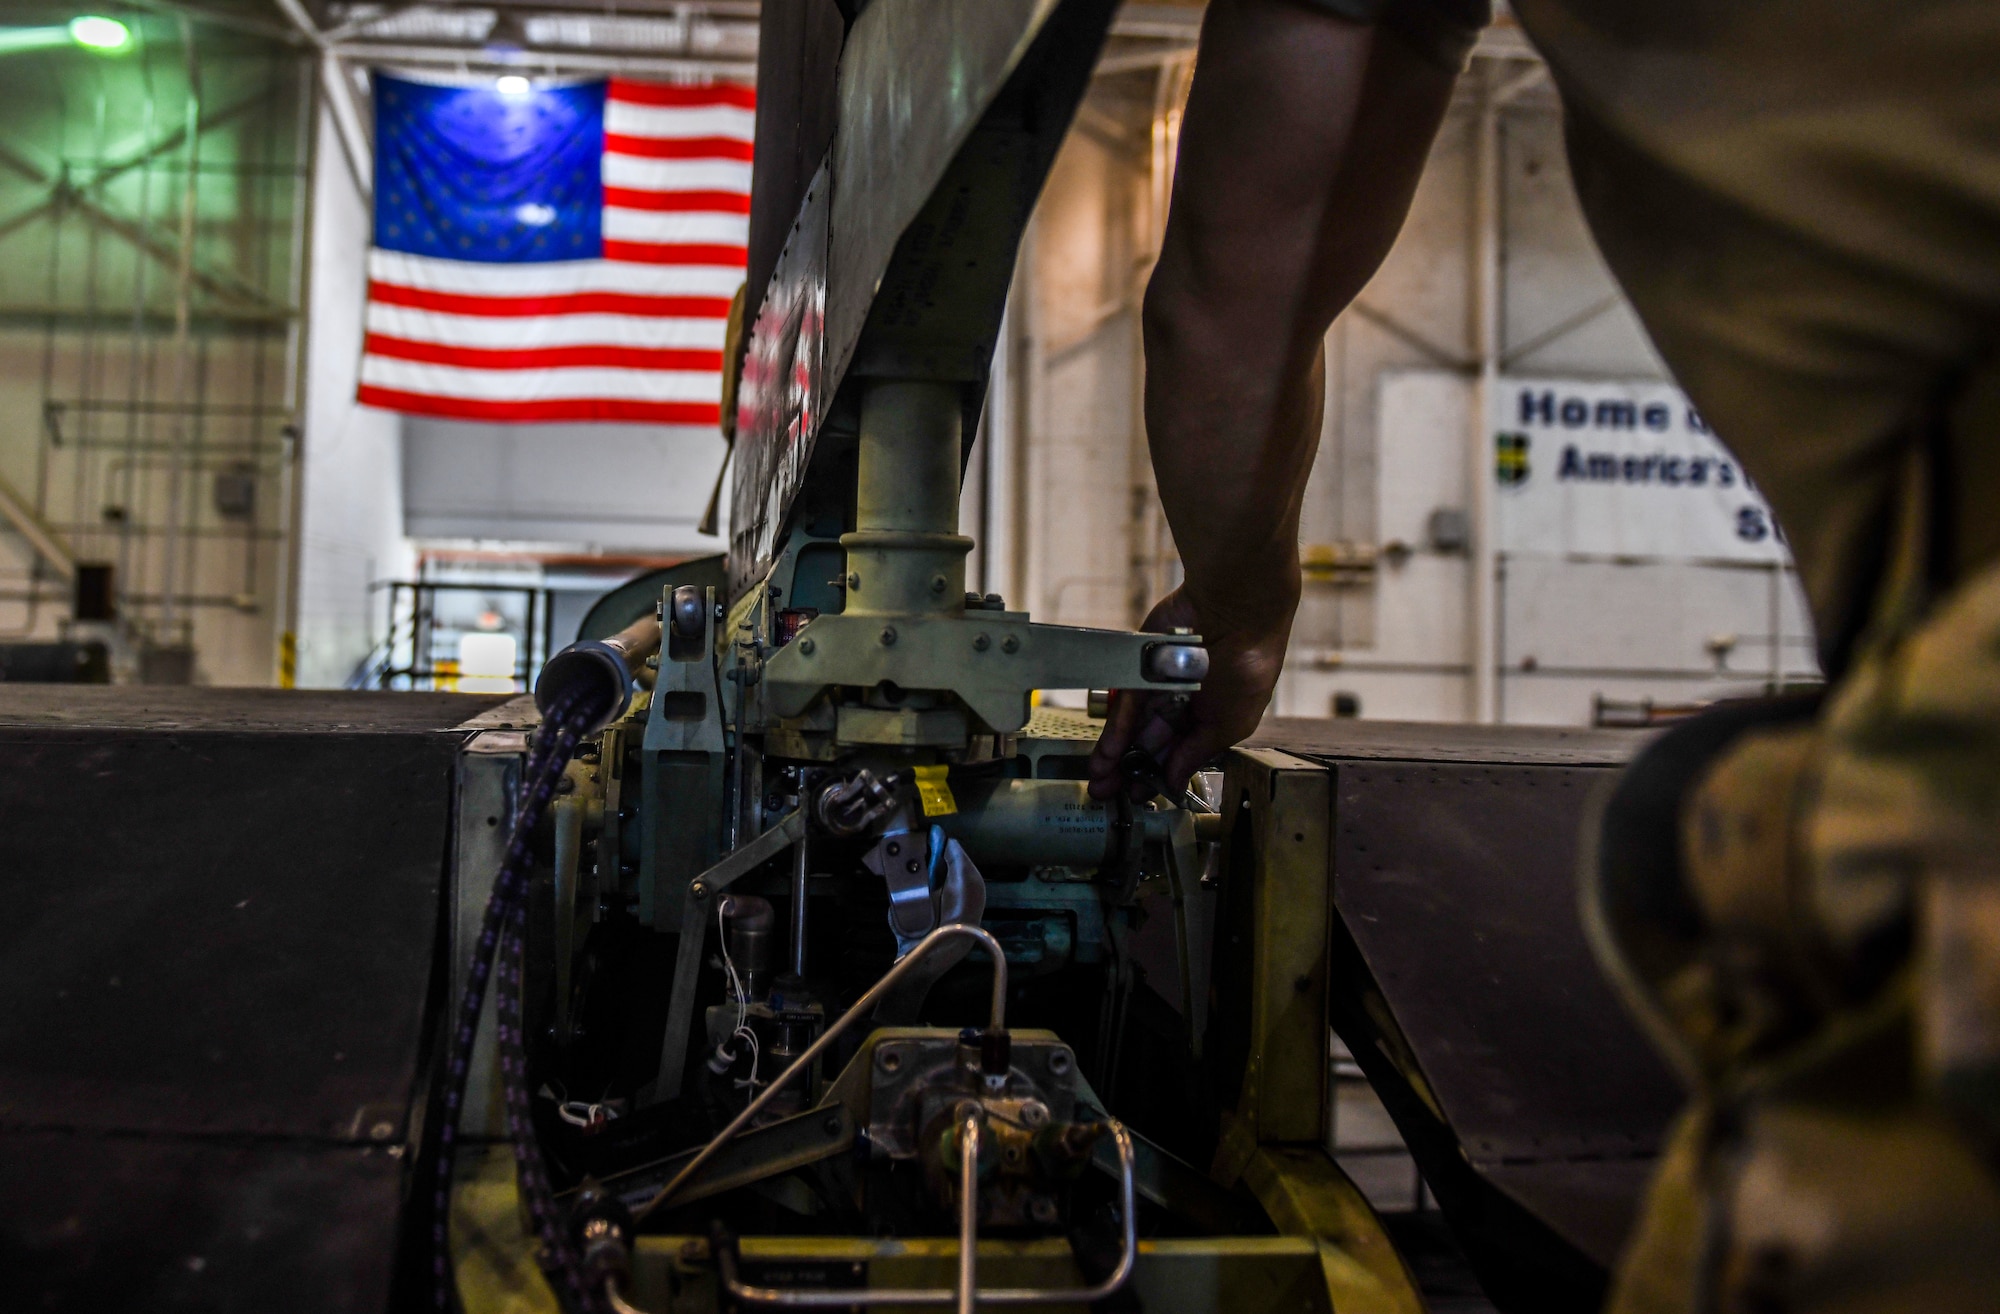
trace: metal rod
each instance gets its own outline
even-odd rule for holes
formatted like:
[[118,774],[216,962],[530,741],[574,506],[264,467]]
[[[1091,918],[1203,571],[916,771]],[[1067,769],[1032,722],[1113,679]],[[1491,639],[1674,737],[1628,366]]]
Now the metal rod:
[[[978,1302],[988,1305],[1033,1305],[1037,1304],[1088,1305],[1117,1293],[1129,1280],[1136,1265],[1137,1246],[1135,1204],[1134,1146],[1130,1133],[1115,1120],[1109,1125],[1120,1155],[1120,1206],[1123,1248],[1118,1266],[1101,1282],[1089,1288],[999,1288],[976,1292]],[[796,1308],[846,1308],[864,1306],[950,1305],[959,1301],[959,1293],[951,1288],[870,1290],[838,1289],[801,1290],[747,1285],[737,1278],[733,1253],[724,1248],[715,1255],[725,1287],[734,1298],[747,1303]]]
[[966,1117],[960,1131],[959,1146],[961,1160],[959,1185],[960,1241],[957,1294],[957,1314],[973,1314],[977,1301],[978,1156],[980,1147],[980,1115],[975,1107]]
[[660,57],[608,51],[534,50],[517,59],[495,59],[479,47],[411,44],[354,39],[326,45],[328,53],[370,64],[429,64],[469,70],[538,71],[553,75],[569,72],[616,71],[744,80],[755,78],[756,61],[717,60],[671,56]]
[[893,985],[944,942],[959,937],[971,937],[986,948],[994,968],[989,1026],[1004,1030],[1008,974],[1005,957],[996,939],[981,927],[951,924],[935,929],[907,953],[759,1094],[650,1200],[634,1212],[634,1220],[643,1220],[670,1198],[787,1086],[795,1077],[810,1070],[812,1064],[855,1020],[868,1013]]
[[806,971],[807,919],[809,868],[809,831],[803,831],[793,845],[791,944],[791,971],[794,976],[804,978]]
[[1497,529],[1495,523],[1492,421],[1498,405],[1504,344],[1502,265],[1501,157],[1500,123],[1503,90],[1495,84],[1500,70],[1487,65],[1475,121],[1473,182],[1474,248],[1472,288],[1475,352],[1478,370],[1467,445],[1469,505],[1472,534],[1468,634],[1472,675],[1467,711],[1473,722],[1489,724],[1498,720],[1498,608],[1495,585]]

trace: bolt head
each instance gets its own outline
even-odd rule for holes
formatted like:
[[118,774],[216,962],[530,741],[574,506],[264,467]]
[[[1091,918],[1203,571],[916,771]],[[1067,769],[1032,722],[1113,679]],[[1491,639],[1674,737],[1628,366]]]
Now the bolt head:
[[973,643],[973,647],[975,651],[983,652],[989,649],[991,641],[988,635],[982,633],[975,636]]
[[921,869],[921,864],[919,860],[915,858],[911,858],[905,862],[905,869],[908,873],[915,874]]
[[877,1051],[876,1059],[877,1065],[885,1072],[893,1073],[901,1068],[903,1061],[903,1056],[900,1050],[895,1048],[885,1047]]
[[1002,651],[1009,654],[1017,652],[1020,646],[1020,642],[1017,636],[1009,635],[1002,642]]
[[815,640],[810,637],[805,637],[800,639],[800,650],[803,655],[810,656],[815,652],[816,648]]
[[884,646],[893,646],[897,641],[897,632],[893,626],[885,626],[880,635],[880,643]]
[[846,577],[846,585],[849,590],[858,590],[861,585],[861,579],[857,572],[850,572]]
[[930,582],[930,588],[933,593],[942,594],[948,586],[948,582],[944,574],[936,574]]
[[709,888],[705,882],[697,881],[690,886],[690,894],[698,900],[705,900],[710,893]]
[[1072,1054],[1066,1049],[1056,1049],[1050,1052],[1047,1061],[1048,1070],[1053,1074],[1060,1076],[1068,1072],[1072,1065]]

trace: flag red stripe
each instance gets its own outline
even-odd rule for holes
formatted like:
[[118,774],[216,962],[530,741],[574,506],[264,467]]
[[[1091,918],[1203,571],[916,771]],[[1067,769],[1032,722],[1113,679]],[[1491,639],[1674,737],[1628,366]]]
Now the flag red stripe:
[[725,105],[755,110],[756,95],[753,87],[741,83],[725,82],[703,85],[672,85],[613,78],[609,80],[608,94],[610,99],[627,103],[653,106],[694,107]]
[[[537,375],[538,370],[655,372],[643,392],[706,393],[702,378],[720,379],[722,353],[698,346],[621,346],[618,341],[699,340],[728,315],[729,299],[712,295],[659,295],[658,291],[585,290],[543,293],[539,276],[524,287],[515,279],[400,268],[393,277],[401,281],[371,281],[368,294],[373,302],[407,309],[384,313],[383,326],[396,332],[369,332],[364,357],[380,362],[370,371],[394,386],[364,383],[357,389],[360,403],[411,414],[522,424],[580,420],[714,427],[720,412],[714,400],[642,400],[599,396],[540,397],[528,401],[449,395],[453,389],[481,392],[626,391],[615,375]],[[635,212],[620,222],[640,235],[720,237],[722,242],[605,241],[597,270],[586,284],[606,287],[606,265],[624,265],[609,285],[712,290],[724,278],[721,269],[742,270],[748,254],[722,219],[684,221],[641,218],[639,214],[747,216],[751,203],[744,191],[729,190],[733,170],[699,163],[711,161],[751,162],[752,142],[725,135],[736,115],[714,114],[666,125],[680,115],[633,115],[643,130],[607,133],[604,150],[641,184],[605,188],[605,208]],[[610,101],[637,107],[756,110],[752,87],[737,83],[670,85],[611,78],[607,92]],[[508,324],[506,330],[458,328],[411,318],[410,311],[476,317]],[[540,332],[533,321],[546,316],[611,315],[630,319]],[[710,134],[700,136],[653,136],[654,125],[680,127]],[[657,328],[641,320],[697,322]],[[491,290],[445,291],[416,284]],[[501,345],[461,345],[462,338]]]
[[745,266],[747,262],[747,247],[715,244],[653,243],[605,239],[602,244],[604,260],[651,264]]
[[375,356],[459,367],[510,370],[570,367],[599,367],[720,372],[723,353],[716,350],[631,347],[602,344],[580,344],[514,349],[462,347],[371,333],[366,336],[363,353]]
[[747,193],[720,191],[655,191],[606,186],[603,190],[603,202],[606,207],[668,212],[749,214],[750,198]]
[[433,291],[380,282],[370,282],[368,297],[382,303],[456,314],[517,317],[562,314],[622,314],[663,318],[727,319],[730,307],[730,298],[658,296],[604,292],[589,292],[533,297],[491,297]]
[[604,139],[605,153],[652,159],[720,159],[750,162],[753,155],[753,142],[733,137],[645,137],[607,133]]
[[619,421],[662,424],[715,426],[719,423],[720,403],[698,402],[654,402],[593,398],[551,399],[527,402],[496,402],[427,395],[363,384],[358,391],[359,403],[405,413],[502,422]]

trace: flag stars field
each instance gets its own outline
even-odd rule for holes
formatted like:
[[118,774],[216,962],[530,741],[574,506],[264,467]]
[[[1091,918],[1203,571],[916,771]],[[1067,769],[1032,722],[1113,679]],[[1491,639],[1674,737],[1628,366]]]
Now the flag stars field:
[[491,87],[437,86],[377,75],[377,212],[360,401],[416,414],[487,420],[613,420],[710,425],[718,418],[725,319],[746,264],[754,92],[743,84],[662,85],[620,79],[540,87],[507,97]]

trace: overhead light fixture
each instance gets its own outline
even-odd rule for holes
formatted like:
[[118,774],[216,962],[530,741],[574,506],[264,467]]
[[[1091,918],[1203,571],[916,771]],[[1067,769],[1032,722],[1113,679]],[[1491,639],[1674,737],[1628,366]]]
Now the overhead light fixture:
[[526,76],[509,74],[501,76],[495,82],[495,90],[504,97],[516,97],[528,95],[532,90],[532,84]]
[[100,16],[80,16],[71,20],[68,26],[69,37],[78,45],[99,52],[110,53],[122,50],[131,44],[131,33],[126,24],[111,18]]
[[526,26],[520,15],[511,11],[501,11],[486,35],[484,45],[489,52],[496,55],[517,54],[531,45]]

